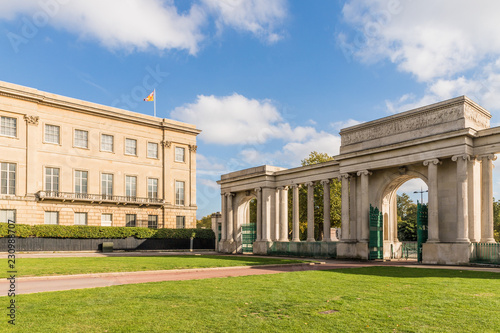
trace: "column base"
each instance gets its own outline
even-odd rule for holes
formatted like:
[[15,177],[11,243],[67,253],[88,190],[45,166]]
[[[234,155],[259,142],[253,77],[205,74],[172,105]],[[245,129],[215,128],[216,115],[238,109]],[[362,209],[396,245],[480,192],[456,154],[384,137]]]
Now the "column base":
[[422,263],[427,264],[458,265],[469,264],[471,251],[469,243],[426,243],[422,244]]
[[317,241],[313,238],[307,238],[307,240],[305,241],[309,242],[313,242]]
[[493,238],[487,238],[485,239],[481,239],[481,242],[484,243],[496,243],[496,240]]
[[225,240],[220,242],[218,252],[225,253],[233,254],[237,252],[237,246],[236,242],[232,241]]
[[253,244],[253,254],[263,255],[267,255],[268,253],[268,251],[271,247],[273,243],[272,241],[255,241]]
[[368,246],[368,242],[347,241],[343,241],[338,243],[337,248],[337,258],[354,259],[360,259],[367,260],[369,255]]

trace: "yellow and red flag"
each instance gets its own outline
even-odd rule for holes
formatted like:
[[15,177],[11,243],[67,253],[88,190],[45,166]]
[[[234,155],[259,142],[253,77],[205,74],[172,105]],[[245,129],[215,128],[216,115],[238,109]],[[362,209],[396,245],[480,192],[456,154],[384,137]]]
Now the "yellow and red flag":
[[154,101],[154,91],[150,93],[144,100],[145,101]]

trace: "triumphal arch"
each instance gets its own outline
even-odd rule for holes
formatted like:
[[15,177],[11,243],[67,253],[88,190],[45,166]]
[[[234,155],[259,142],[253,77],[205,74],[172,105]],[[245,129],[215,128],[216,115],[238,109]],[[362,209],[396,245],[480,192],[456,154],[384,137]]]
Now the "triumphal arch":
[[[492,162],[500,149],[500,127],[490,128],[490,113],[467,97],[463,96],[449,100],[342,129],[340,154],[329,162],[290,169],[265,165],[222,175],[220,180],[222,205],[221,214],[221,237],[217,247],[220,252],[235,253],[243,251],[243,226],[248,223],[249,199],[257,199],[256,228],[252,251],[257,254],[267,254],[271,248],[284,243],[289,248],[307,248],[309,244],[318,243],[314,238],[314,210],[313,185],[320,183],[324,186],[324,236],[320,246],[324,251],[334,247],[335,257],[369,259],[373,250],[371,242],[372,216],[373,207],[377,208],[384,242],[380,247],[383,258],[390,258],[392,252],[401,245],[397,237],[397,222],[396,191],[406,180],[420,177],[428,186],[428,199],[426,241],[422,246],[422,262],[427,263],[460,264],[469,262],[470,242],[493,242],[493,217]],[[341,181],[341,239],[333,242],[330,236],[330,185],[333,179]],[[307,241],[299,241],[299,186],[307,187]],[[292,209],[291,233],[289,232],[288,213]],[[288,202],[289,188],[293,199],[289,208]]]

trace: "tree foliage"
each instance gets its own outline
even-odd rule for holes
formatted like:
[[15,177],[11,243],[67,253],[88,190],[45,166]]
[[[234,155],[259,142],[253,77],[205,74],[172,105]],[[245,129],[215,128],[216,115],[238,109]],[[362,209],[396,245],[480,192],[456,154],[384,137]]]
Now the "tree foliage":
[[203,219],[197,220],[196,227],[199,228],[204,228],[211,229],[212,225],[211,224],[211,214],[208,215],[201,218]]
[[499,242],[500,242],[500,200],[496,201],[493,198],[494,203],[493,204],[493,208],[494,228],[494,236],[496,241]]
[[401,195],[397,195],[397,205],[398,227],[398,237],[400,241],[417,241],[417,206],[410,198],[405,192]]

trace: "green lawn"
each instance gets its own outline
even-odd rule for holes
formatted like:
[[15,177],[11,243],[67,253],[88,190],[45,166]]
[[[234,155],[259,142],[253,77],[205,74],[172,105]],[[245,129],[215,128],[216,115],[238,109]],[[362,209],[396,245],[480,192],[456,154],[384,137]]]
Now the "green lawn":
[[[262,265],[271,264],[284,264],[306,262],[301,260],[294,260],[252,257],[240,257],[205,255],[198,256],[192,255],[182,255],[178,256],[161,256],[139,257],[83,257],[79,258],[75,257],[67,258],[32,258],[16,259],[16,267],[18,272],[18,276],[34,276],[57,275],[95,273],[158,270],[183,269],[194,268],[221,267]],[[0,278],[8,277],[6,271],[0,272]]]
[[[276,332],[498,332],[500,325],[500,275],[494,273],[394,267],[371,267],[328,271],[295,272],[271,275],[152,283],[80,290],[23,295],[17,297],[18,307],[16,331],[21,332]],[[8,301],[7,297],[1,297],[0,302],[4,308]],[[4,316],[0,330],[8,325]]]

